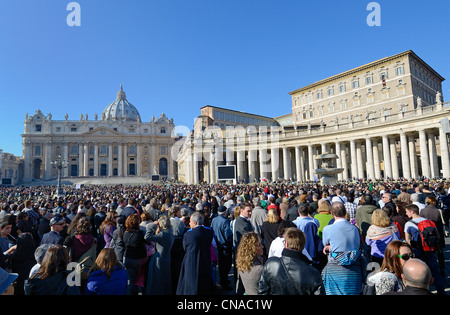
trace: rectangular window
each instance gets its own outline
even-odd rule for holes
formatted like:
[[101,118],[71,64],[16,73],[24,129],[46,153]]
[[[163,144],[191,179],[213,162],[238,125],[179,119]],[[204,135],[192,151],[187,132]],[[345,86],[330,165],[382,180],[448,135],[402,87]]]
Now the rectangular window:
[[359,81],[355,80],[356,81],[352,81],[352,88],[354,89],[359,87]]
[[39,125],[35,125],[35,131],[37,132],[41,132],[42,128],[40,124]]
[[316,97],[318,99],[322,99],[323,97],[322,91],[318,91],[320,92],[317,92]]
[[330,96],[332,96],[334,93],[334,89],[333,88],[329,88],[327,91],[327,95]]
[[71,127],[71,132],[76,132],[77,130],[77,128],[75,127]]
[[365,81],[366,85],[369,85],[373,83],[373,77],[371,76],[369,76],[365,78]]
[[339,87],[339,91],[340,93],[344,93],[346,91],[346,87],[345,84],[341,84]]
[[395,70],[396,75],[399,76],[397,75],[402,75],[404,72],[404,68],[402,67],[397,67]]

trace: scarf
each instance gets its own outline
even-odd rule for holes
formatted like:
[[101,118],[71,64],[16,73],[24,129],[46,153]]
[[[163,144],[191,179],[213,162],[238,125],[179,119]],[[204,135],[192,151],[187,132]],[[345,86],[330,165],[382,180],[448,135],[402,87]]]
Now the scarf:
[[366,238],[374,240],[379,240],[387,237],[398,232],[398,229],[396,225],[391,225],[387,227],[380,227],[373,225],[371,225],[367,231]]

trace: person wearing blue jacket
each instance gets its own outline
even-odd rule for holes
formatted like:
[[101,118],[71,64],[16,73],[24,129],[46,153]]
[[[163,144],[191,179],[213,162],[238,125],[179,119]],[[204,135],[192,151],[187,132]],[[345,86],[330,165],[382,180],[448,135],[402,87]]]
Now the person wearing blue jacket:
[[87,283],[86,295],[127,295],[127,285],[128,277],[125,269],[118,260],[113,248],[103,248],[99,254],[94,264],[90,270]]

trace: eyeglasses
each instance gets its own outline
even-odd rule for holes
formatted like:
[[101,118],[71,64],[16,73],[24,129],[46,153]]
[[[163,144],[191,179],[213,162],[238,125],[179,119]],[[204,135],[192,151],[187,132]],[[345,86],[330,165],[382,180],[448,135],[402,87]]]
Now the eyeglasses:
[[413,258],[416,256],[412,253],[406,253],[402,255],[398,255],[398,257],[406,261],[407,260],[411,259],[409,258]]

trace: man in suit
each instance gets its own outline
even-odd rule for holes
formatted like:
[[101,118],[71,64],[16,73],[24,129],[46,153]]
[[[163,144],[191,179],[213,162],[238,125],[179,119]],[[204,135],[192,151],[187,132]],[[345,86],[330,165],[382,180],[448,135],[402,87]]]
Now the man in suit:
[[136,211],[136,206],[137,202],[135,198],[130,198],[128,202],[128,205],[121,211],[121,215],[125,217],[126,218],[129,216],[133,214],[138,213],[137,209]]
[[190,229],[183,235],[183,247],[185,251],[185,255],[183,259],[176,294],[179,295],[209,295],[213,293],[214,287],[211,270],[211,245],[214,233],[212,229],[207,227],[203,226],[203,215],[199,212],[194,212],[190,218]]
[[243,234],[254,231],[254,227],[252,225],[251,221],[250,221],[253,209],[253,205],[250,203],[245,203],[243,204],[243,208],[240,213],[240,214],[236,219],[234,226],[234,245],[235,249],[236,249]]
[[60,234],[60,233],[63,229],[66,223],[66,222],[62,216],[56,215],[50,221],[50,225],[51,231],[43,235],[41,242],[41,246],[43,244],[58,244],[63,245],[64,239]]

